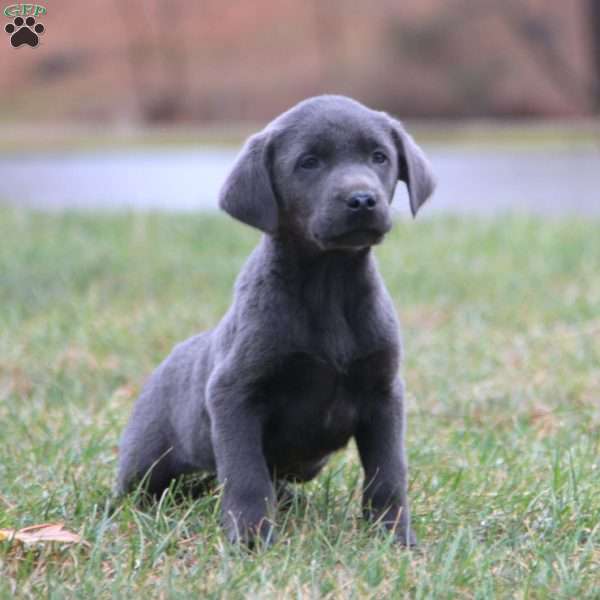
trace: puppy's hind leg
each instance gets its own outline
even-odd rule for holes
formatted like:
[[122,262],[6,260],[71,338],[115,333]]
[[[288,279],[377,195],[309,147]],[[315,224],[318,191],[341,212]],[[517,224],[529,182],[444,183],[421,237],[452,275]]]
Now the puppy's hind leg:
[[174,449],[162,440],[141,437],[136,439],[129,438],[126,433],[121,444],[119,463],[119,468],[116,493],[120,496],[139,488],[143,495],[157,497],[168,487],[171,481],[179,474],[174,459]]

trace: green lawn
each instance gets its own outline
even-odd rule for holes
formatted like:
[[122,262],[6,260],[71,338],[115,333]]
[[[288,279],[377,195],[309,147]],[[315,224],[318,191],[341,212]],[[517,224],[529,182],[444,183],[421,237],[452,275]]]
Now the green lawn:
[[360,470],[353,445],[338,455],[317,481],[300,488],[292,510],[279,515],[280,542],[270,550],[253,554],[225,543],[218,526],[218,498],[175,502],[170,495],[144,513],[128,501],[110,518],[106,506],[115,471],[118,439],[143,380],[176,342],[214,324],[229,305],[233,279],[259,235],[241,225],[217,216],[50,216],[0,208],[0,529],[59,521],[85,538],[91,546],[0,544],[0,597],[99,598],[194,598],[600,598],[600,221],[545,221],[514,217],[482,222],[446,218],[402,223],[376,253],[403,323],[409,418],[410,493],[420,548],[412,553],[395,546],[360,520]]

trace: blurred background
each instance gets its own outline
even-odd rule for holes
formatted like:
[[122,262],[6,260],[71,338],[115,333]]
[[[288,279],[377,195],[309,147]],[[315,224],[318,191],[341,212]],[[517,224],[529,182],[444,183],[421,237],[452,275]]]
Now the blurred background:
[[[205,0],[195,3],[178,0],[99,0],[93,3],[67,1],[37,3],[48,11],[36,19],[46,27],[37,47],[12,47],[7,33],[0,48],[0,201],[50,208],[129,208],[191,210],[216,207],[216,193],[244,137],[302,98],[321,93],[342,93],[402,118],[430,156],[439,180],[439,190],[428,211],[483,212],[513,210],[557,214],[567,211],[600,213],[600,2],[593,0],[436,0],[359,2],[355,0],[258,0],[254,2]],[[4,26],[13,20],[3,11]]]

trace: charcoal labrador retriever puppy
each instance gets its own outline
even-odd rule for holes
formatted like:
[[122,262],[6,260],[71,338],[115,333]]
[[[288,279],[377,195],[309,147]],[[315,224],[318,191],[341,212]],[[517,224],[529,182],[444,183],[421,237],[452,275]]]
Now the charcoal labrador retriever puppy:
[[136,403],[121,441],[117,491],[124,494],[143,481],[148,491],[158,495],[176,476],[199,471],[214,473],[223,487],[222,520],[230,540],[273,540],[272,526],[278,481],[307,482],[320,472],[330,455],[354,437],[364,470],[363,513],[390,529],[402,544],[414,544],[407,498],[407,465],[403,441],[405,426],[402,383],[398,373],[401,350],[395,308],[384,285],[371,250],[392,227],[390,205],[398,179],[406,183],[413,216],[433,191],[434,182],[426,157],[397,120],[343,96],[319,96],[297,104],[247,141],[222,188],[219,204],[229,215],[265,233],[236,280],[233,304],[217,326],[178,345],[151,376]]

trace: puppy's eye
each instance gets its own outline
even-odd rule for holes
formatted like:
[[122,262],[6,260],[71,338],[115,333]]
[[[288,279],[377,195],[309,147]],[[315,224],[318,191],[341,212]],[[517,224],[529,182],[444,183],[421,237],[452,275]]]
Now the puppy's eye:
[[378,164],[382,164],[388,161],[388,157],[383,152],[379,151],[375,151],[372,156],[373,163],[374,162]]
[[299,162],[299,167],[306,170],[310,170],[318,168],[320,162],[317,156],[313,155],[308,155],[301,158]]

